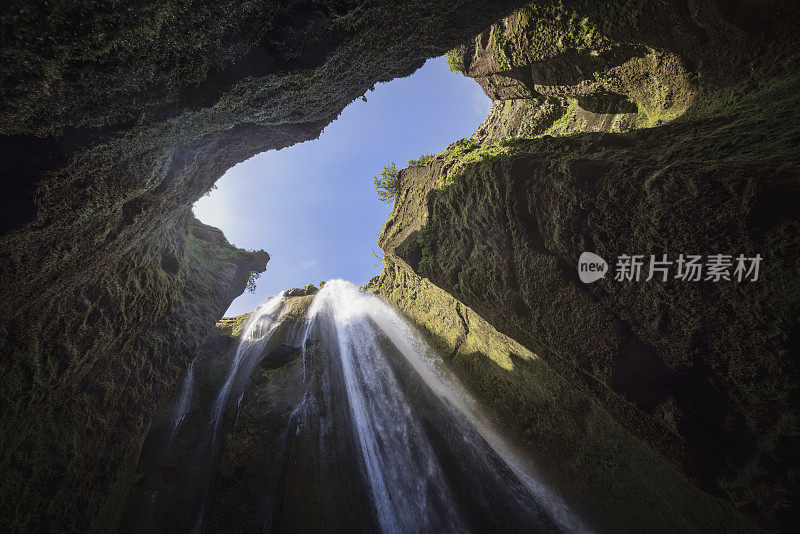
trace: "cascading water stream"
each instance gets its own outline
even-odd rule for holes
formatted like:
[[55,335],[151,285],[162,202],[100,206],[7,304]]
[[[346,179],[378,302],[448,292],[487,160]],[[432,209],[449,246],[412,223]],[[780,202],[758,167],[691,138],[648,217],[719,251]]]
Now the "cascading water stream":
[[186,417],[191,403],[194,383],[194,368],[195,360],[192,360],[187,371],[181,388],[181,392],[173,414],[172,429],[167,447],[167,451],[171,446],[179,427]]
[[473,481],[477,484],[489,482],[508,489],[507,498],[520,508],[530,507],[530,514],[523,513],[522,523],[538,524],[541,530],[561,530],[569,532],[589,531],[557,496],[539,480],[526,460],[518,455],[506,440],[494,430],[471,396],[433,353],[418,333],[391,307],[376,297],[362,292],[349,282],[335,280],[327,283],[315,298],[308,312],[308,322],[329,321],[334,325],[349,404],[379,524],[383,532],[415,532],[437,530],[457,531],[468,530],[456,503],[459,497],[448,482],[440,456],[444,447],[430,440],[430,430],[424,429],[416,402],[402,387],[387,347],[387,341],[393,345],[423,382],[446,407],[446,414],[440,419],[459,431],[463,440],[460,459],[474,463],[466,468],[483,474]]
[[[348,400],[370,484],[379,523],[383,532],[411,532],[440,530],[446,526],[452,531],[463,531],[464,527],[455,509],[449,487],[444,482],[444,476],[421,426],[406,403],[390,368],[383,360],[383,352],[373,328],[366,320],[367,310],[361,307],[365,302],[358,290],[347,282],[335,281],[329,283],[315,299],[308,314],[311,321],[332,320],[335,325]],[[439,513],[431,515],[428,510],[435,507]]]
[[[243,388],[265,345],[280,322],[283,300],[282,294],[260,305],[249,317],[242,330],[234,354],[223,373],[219,372],[218,357],[224,354],[215,354],[200,361],[196,358],[191,362],[170,415],[163,441],[155,440],[152,445],[157,467],[151,464],[147,471],[152,471],[154,467],[161,470],[161,483],[157,481],[145,491],[146,498],[131,524],[124,529],[133,532],[198,532],[203,530],[206,511],[221,452],[221,436],[227,420],[226,413],[232,405],[230,401],[241,396]],[[209,387],[214,393],[209,397]]]
[[202,532],[208,493],[214,474],[214,467],[218,461],[218,441],[222,421],[232,393],[236,396],[241,395],[244,386],[265,345],[280,322],[280,311],[284,296],[283,292],[264,303],[251,314],[241,332],[238,345],[225,380],[217,395],[212,407],[208,425],[210,444],[206,452],[208,465],[201,483],[203,489],[198,511],[194,524],[193,532]]
[[276,313],[283,301],[284,292],[264,303],[250,316],[241,333],[238,346],[225,381],[217,396],[213,406],[210,421],[210,427],[212,439],[212,450],[215,446],[223,413],[228,403],[232,391],[236,385],[236,395],[241,395],[244,385],[252,370],[262,349],[279,323],[280,313]]
[[[333,279],[313,297],[277,297],[262,304],[246,321],[230,360],[222,360],[231,345],[219,345],[190,364],[163,434],[170,437],[166,455],[160,454],[164,474],[144,491],[135,532],[223,532],[231,530],[290,532],[588,532],[580,520],[538,477],[531,461],[498,432],[478,404],[416,330],[392,306],[346,282]],[[264,450],[246,447],[267,435]],[[226,505],[232,510],[227,523],[219,523]],[[239,414],[245,415],[243,433],[237,438]],[[222,459],[226,458],[226,475],[219,479]],[[225,445],[225,436],[233,436],[235,447]]]

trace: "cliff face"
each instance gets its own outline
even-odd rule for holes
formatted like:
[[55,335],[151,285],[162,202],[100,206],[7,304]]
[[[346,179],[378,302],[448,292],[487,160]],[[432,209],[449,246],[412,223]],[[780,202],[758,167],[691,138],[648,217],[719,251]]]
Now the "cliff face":
[[[119,532],[159,532],[191,530],[198,525],[197,510],[203,510],[203,527],[205,532],[260,531],[271,509],[280,506],[279,486],[286,468],[286,456],[294,430],[292,417],[305,393],[301,345],[305,313],[314,295],[302,289],[294,289],[303,296],[287,297],[281,304],[279,323],[263,345],[250,374],[233,379],[238,391],[222,415],[218,450],[208,444],[209,434],[213,432],[209,417],[234,366],[238,348],[252,312],[219,321],[199,349],[187,375],[159,407],[154,416],[138,462],[119,525]],[[238,403],[235,399],[240,388],[242,396]],[[182,416],[175,417],[180,408]],[[197,475],[205,467],[207,472]]]
[[382,275],[368,283],[368,288],[396,306],[424,331],[445,357],[445,362],[490,412],[497,425],[529,453],[541,475],[571,503],[596,532],[756,532],[759,528],[731,505],[697,488],[668,460],[646,442],[653,441],[665,446],[676,446],[675,439],[630,405],[617,400],[609,402],[609,394],[556,365],[546,356],[540,356],[496,329],[477,312],[431,281],[418,275],[402,259],[386,255]]
[[[604,27],[602,15],[588,7],[559,17],[567,37],[530,15],[544,8],[528,7],[502,21],[450,54],[452,64],[477,80],[495,101],[491,114],[471,140],[461,140],[424,165],[404,169],[394,209],[379,238],[387,260],[372,289],[398,305],[456,355],[465,354],[464,313],[445,310],[464,307],[544,360],[561,378],[583,389],[620,424],[710,493],[719,495],[767,526],[789,529],[795,511],[798,438],[797,373],[800,288],[798,272],[800,184],[800,124],[792,118],[798,99],[797,35],[787,30],[778,12],[741,5],[732,11],[694,5],[687,19],[646,6],[629,26]],[[485,350],[452,362],[520,439],[539,454],[553,454],[547,439],[557,439],[520,392],[532,389],[516,359],[500,362]],[[763,256],[758,282],[646,280],[650,254],[677,259],[679,254]],[[592,285],[578,280],[577,259],[586,250],[607,259],[612,273]],[[645,254],[642,281],[614,281],[615,260],[622,254]],[[585,473],[569,464],[573,459],[554,458],[558,475],[579,482]],[[428,286],[458,299],[450,306],[430,301]],[[627,103],[629,108],[590,108],[590,98]],[[438,330],[432,326],[444,312],[449,317]],[[658,32],[651,15],[665,22]]]
[[543,134],[557,135],[593,131],[623,132],[639,127],[656,125],[681,115],[697,96],[699,68],[708,76],[717,76],[718,58],[699,65],[709,51],[701,43],[712,39],[715,48],[741,46],[745,38],[740,29],[723,20],[712,6],[697,5],[693,14],[678,15],[673,5],[641,5],[627,13],[614,5],[577,5],[545,2],[527,5],[449,53],[451,67],[475,79],[494,102],[492,111],[472,139],[496,141],[511,137],[530,137]]
[[[15,270],[17,284],[4,286],[2,350],[3,354],[2,481],[0,493],[6,527],[22,531],[57,522],[64,530],[83,530],[91,517],[104,524],[122,505],[143,436],[157,402],[186,367],[213,323],[244,289],[250,272],[265,270],[269,257],[265,252],[247,253],[228,244],[219,230],[201,224],[186,213],[170,228],[142,220],[122,230],[117,238],[97,255],[78,258],[62,256],[58,251],[40,250],[49,257],[40,270]],[[96,239],[87,235],[82,242],[67,241],[60,246],[80,249]],[[3,267],[14,269],[25,256],[24,250]],[[32,277],[29,284],[18,283],[23,276]]]
[[[141,2],[121,10],[66,2],[11,4],[0,17],[2,62],[0,241],[0,340],[3,414],[0,424],[0,517],[11,530],[105,530],[119,514],[156,403],[183,372],[198,346],[252,271],[264,270],[267,256],[233,249],[216,232],[193,221],[189,207],[231,166],[259,152],[314,138],[349,103],[377,82],[412,73],[425,59],[465,42],[460,63],[497,100],[495,117],[475,141],[461,143],[424,168],[404,172],[404,193],[381,241],[390,259],[381,283],[387,296],[401,284],[393,264],[411,277],[421,274],[579,385],[626,427],[703,484],[767,524],[781,524],[791,512],[797,468],[797,263],[798,156],[796,35],[788,26],[795,16],[791,2],[587,2],[544,2],[487,29],[523,2],[453,2]],[[615,284],[609,279],[587,287],[574,280],[574,263],[584,249],[612,259],[619,253],[762,253],[762,279],[754,284]],[[584,133],[566,138],[491,143],[499,137],[633,129],[665,122],[683,113],[679,121],[615,137]],[[524,386],[511,373],[509,386],[493,402],[520,407],[512,392]],[[520,118],[519,108],[545,119]]]
[[0,17],[2,100],[0,127],[0,163],[4,176],[0,201],[0,281],[0,339],[3,413],[0,431],[0,514],[4,526],[16,530],[105,530],[121,504],[156,402],[185,369],[195,349],[235,295],[242,291],[249,271],[264,270],[266,255],[234,250],[192,222],[190,207],[229,167],[257,153],[314,138],[350,102],[378,82],[409,74],[431,56],[438,55],[521,4],[467,0],[443,5],[437,2],[143,2],[123,7],[54,2],[43,4],[11,2]]

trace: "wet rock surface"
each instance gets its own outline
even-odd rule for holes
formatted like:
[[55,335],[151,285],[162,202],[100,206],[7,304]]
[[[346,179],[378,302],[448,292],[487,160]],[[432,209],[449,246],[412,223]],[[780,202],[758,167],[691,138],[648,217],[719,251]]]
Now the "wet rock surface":
[[[491,26],[523,2],[394,2],[146,3],[115,10],[65,2],[13,5],[0,19],[3,56],[0,161],[3,171],[0,236],[0,340],[3,414],[0,429],[0,514],[9,530],[113,531],[137,476],[139,452],[160,399],[171,390],[230,301],[244,289],[250,271],[263,270],[268,255],[240,251],[194,221],[189,208],[231,166],[255,154],[314,138],[342,109],[376,83],[413,72],[424,60],[477,36],[462,61],[500,105],[475,141],[456,144],[441,158],[415,171],[423,182],[409,183],[381,241],[385,249],[507,334],[589,391],[620,423],[706,488],[768,526],[790,528],[797,496],[797,272],[798,167],[796,6],[791,2],[542,2]],[[610,259],[619,253],[761,253],[766,258],[761,283],[748,285],[580,285],[572,274],[575,258],[586,249]],[[570,138],[483,144],[478,141],[544,135],[581,134]],[[285,515],[289,525],[318,517],[309,503]],[[372,520],[353,511],[341,517],[341,529]],[[581,133],[656,126],[620,136]],[[511,385],[495,404],[519,405]],[[347,502],[358,502],[358,488],[350,488]]]
[[[424,165],[401,170],[401,189],[379,241],[388,258],[375,290],[402,308],[421,326],[435,320],[416,276],[441,289],[544,360],[563,377],[586,386],[619,423],[680,468],[695,483],[772,528],[792,530],[797,502],[796,459],[798,405],[796,369],[798,212],[789,199],[797,199],[800,156],[797,150],[798,122],[788,118],[798,99],[792,87],[798,75],[797,36],[779,21],[777,4],[765,8],[751,24],[731,18],[663,29],[663,35],[631,33],[625,46],[609,31],[560,30],[582,38],[577,55],[564,52],[562,39],[547,40],[552,28],[530,16],[536,5],[510,16],[462,47],[462,71],[475,78],[495,101],[489,117],[470,140],[459,141]],[[577,260],[584,251],[596,252],[613,267],[619,255],[725,254],[766,257],[758,282],[646,282],[647,264],[640,282],[617,282],[612,274],[589,286],[577,278]],[[464,371],[514,426],[524,377],[509,373],[509,390],[484,389],[488,365]],[[654,79],[673,84],[670,107],[653,112]],[[626,103],[613,95],[623,95],[639,109],[635,121],[601,111]],[[590,77],[588,59],[598,64],[638,39],[639,45]],[[674,76],[642,70],[646,64],[672,69]],[[447,334],[444,341],[458,353],[458,334]],[[724,72],[725,65],[747,65],[746,70]],[[588,123],[575,118],[583,112],[596,114]],[[536,448],[535,432],[528,433],[528,444]],[[696,31],[701,25],[708,31],[702,39]]]
[[[452,184],[437,190],[430,185],[442,181],[442,168],[436,163],[405,174],[408,188],[429,193],[419,196],[406,194],[385,231],[382,247],[407,267],[463,302],[500,330],[536,353],[562,374],[588,385],[621,423],[678,464],[700,485],[776,522],[784,506],[792,506],[794,458],[780,443],[793,443],[797,437],[783,422],[795,418],[797,377],[794,364],[798,285],[796,280],[797,216],[790,216],[755,236],[748,222],[756,216],[760,193],[743,205],[744,192],[783,187],[782,172],[701,171],[682,164],[679,171],[641,170],[632,174],[630,164],[618,167],[585,144],[554,170],[543,152],[559,146],[560,142],[545,140],[532,146],[511,148],[507,156],[466,166]],[[577,279],[577,259],[583,251],[593,251],[613,263],[618,255],[638,251],[676,255],[684,249],[712,255],[722,249],[771,258],[756,282],[644,282],[617,282],[611,275],[589,286]],[[385,266],[383,294],[392,294],[391,268]],[[749,492],[756,487],[773,498],[753,503]],[[630,188],[631,176],[640,176],[641,189]],[[629,418],[631,408],[647,416]]]
[[184,373],[202,341],[233,298],[244,289],[250,270],[262,269],[265,256],[254,255],[193,235],[191,207],[229,167],[255,154],[314,138],[348,104],[378,82],[409,74],[425,62],[518,6],[520,2],[467,1],[444,5],[434,2],[290,2],[274,3],[145,2],[123,8],[62,2],[43,4],[15,2],[0,19],[3,63],[0,150],[4,176],[1,204],[0,279],[3,418],[0,430],[0,514],[13,530],[113,530],[137,461],[138,451],[158,402]]
[[[175,409],[181,406],[186,386],[163,406],[146,441],[127,504],[122,530],[133,532],[165,532],[197,530],[208,532],[369,532],[400,527],[481,532],[488,529],[561,532],[565,519],[550,501],[533,494],[478,431],[467,414],[458,410],[452,400],[461,398],[457,392],[436,390],[423,377],[419,359],[426,348],[412,341],[415,335],[387,305],[339,280],[340,293],[326,290],[312,306],[312,297],[286,297],[269,312],[258,310],[252,316],[221,321],[192,365],[194,380],[188,412],[175,433]],[[234,375],[217,449],[208,448],[209,416],[229,377]],[[196,491],[206,474],[209,486],[205,496]],[[264,312],[264,328],[251,321]],[[449,401],[442,395],[455,394]]]

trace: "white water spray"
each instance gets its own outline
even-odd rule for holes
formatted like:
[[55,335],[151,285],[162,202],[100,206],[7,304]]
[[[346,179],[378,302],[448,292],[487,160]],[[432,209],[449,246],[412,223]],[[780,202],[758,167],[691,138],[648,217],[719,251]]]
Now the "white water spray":
[[[586,532],[590,531],[555,493],[541,482],[528,460],[520,455],[492,426],[474,399],[431,350],[419,334],[391,307],[376,297],[362,292],[350,282],[334,280],[328,282],[315,298],[308,312],[309,322],[329,319],[335,323],[348,398],[381,528],[384,532],[428,531],[437,526],[433,520],[453,531],[465,529],[453,505],[453,497],[425,432],[413,415],[391,370],[380,342],[380,334],[387,337],[436,396],[460,413],[511,471],[558,528],[568,532]],[[480,450],[482,443],[470,443],[471,450]],[[464,441],[475,439],[465,435]]]
[[280,323],[279,307],[283,302],[284,292],[260,305],[251,315],[242,330],[239,342],[226,379],[217,396],[211,412],[210,425],[212,432],[212,450],[216,441],[220,424],[232,390],[236,381],[240,382],[247,379],[261,351],[275,329]]
[[[332,318],[336,328],[347,395],[377,511],[378,520],[383,532],[409,532],[434,531],[446,524],[452,532],[465,530],[453,505],[450,489],[444,484],[444,475],[419,422],[414,418],[392,373],[383,358],[383,352],[375,331],[365,319],[369,315],[368,300],[351,284],[339,280],[327,283],[315,299],[308,313],[309,320]],[[432,514],[427,511],[438,503],[439,514]]]
[[194,366],[195,360],[193,359],[188,368],[181,389],[180,395],[173,414],[172,421],[172,428],[167,448],[168,451],[173,442],[178,429],[185,418],[188,412],[191,402],[194,384]]
[[210,438],[210,445],[207,452],[206,473],[202,485],[202,497],[192,531],[196,533],[202,532],[204,523],[208,490],[214,475],[214,466],[217,459],[217,442],[220,432],[220,428],[231,394],[235,389],[240,396],[243,388],[265,345],[280,322],[284,292],[263,303],[251,314],[242,330],[237,348],[226,378],[218,393],[211,410],[209,422]]

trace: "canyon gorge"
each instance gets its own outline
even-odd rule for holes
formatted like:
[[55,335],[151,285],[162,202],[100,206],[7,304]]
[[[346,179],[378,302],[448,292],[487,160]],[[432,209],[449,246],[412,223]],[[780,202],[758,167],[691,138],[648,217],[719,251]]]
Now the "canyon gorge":
[[[0,236],[0,371],[0,530],[15,532],[318,531],[793,532],[797,527],[800,323],[800,37],[797,3],[779,0],[431,1],[140,2],[129,5],[13,2],[1,17],[2,81]],[[455,73],[474,79],[494,103],[476,132],[399,171],[391,214],[377,237],[384,254],[380,274],[360,288],[339,280],[287,290],[247,315],[222,318],[229,305],[270,262],[268,251],[244,251],[192,215],[192,205],[232,166],[258,153],[310,140],[376,83],[409,75],[430,58],[445,55]],[[757,281],[578,280],[577,261],[585,250],[612,261],[622,255],[739,254],[764,258]]]

